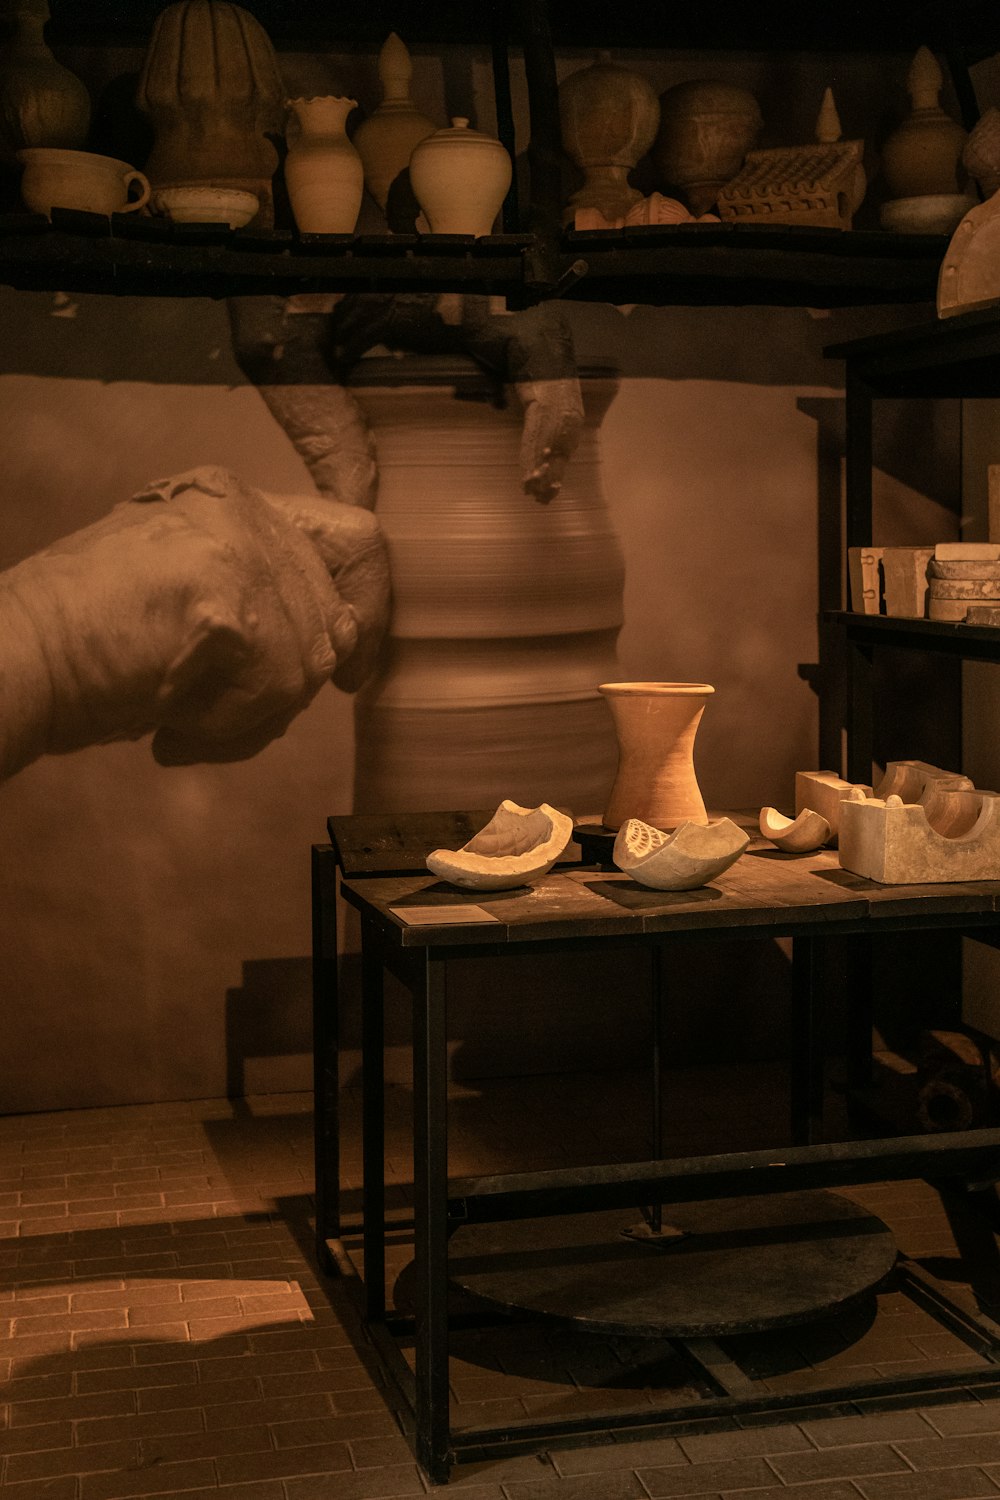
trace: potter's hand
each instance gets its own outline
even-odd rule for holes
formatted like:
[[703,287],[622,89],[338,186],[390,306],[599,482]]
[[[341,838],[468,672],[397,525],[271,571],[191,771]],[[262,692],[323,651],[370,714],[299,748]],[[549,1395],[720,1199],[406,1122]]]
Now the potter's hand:
[[202,468],[153,485],[94,524],[0,575],[0,776],[9,776],[38,756],[154,732],[153,755],[164,764],[246,758],[280,735],[329,676],[346,688],[357,687],[370,667],[388,614],[388,569],[375,520],[365,512],[324,500],[269,500],[219,468]]
[[525,492],[542,502],[549,502],[559,493],[565,468],[578,444],[583,424],[583,411],[579,381],[574,378],[565,380],[553,379],[519,382],[515,387],[524,407],[524,418],[521,448],[522,481]]

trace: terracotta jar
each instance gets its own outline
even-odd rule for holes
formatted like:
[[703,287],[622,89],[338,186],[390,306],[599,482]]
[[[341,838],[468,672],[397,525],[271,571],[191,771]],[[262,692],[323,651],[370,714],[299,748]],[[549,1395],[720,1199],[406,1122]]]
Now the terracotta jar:
[[11,24],[11,34],[0,46],[0,152],[11,162],[19,150],[32,147],[81,148],[86,144],[91,112],[90,98],[86,86],[54,57],[44,39],[44,29],[50,15],[47,0],[14,0],[4,7],[4,20]]
[[563,149],[584,174],[584,184],[571,196],[563,218],[570,223],[579,211],[596,210],[606,221],[622,218],[643,196],[628,180],[628,175],[654,143],[661,111],[654,89],[643,76],[612,61],[608,53],[600,53],[597,62],[568,76],[559,87],[559,110]]
[[408,168],[413,149],[436,130],[436,124],[418,110],[409,95],[412,65],[408,49],[396,34],[392,32],[383,45],[378,56],[378,72],[383,91],[383,99],[371,116],[360,124],[354,134],[354,144],[363,162],[365,186],[380,208],[385,212],[391,184]]
[[906,81],[911,103],[911,112],[886,140],[882,152],[882,167],[891,200],[930,195],[952,195],[960,193],[965,188],[966,174],[961,158],[966,139],[966,131],[944,111],[939,101],[944,76],[935,56],[927,47],[921,47],[913,58]]
[[604,682],[599,688],[611,711],[619,744],[618,772],[602,818],[605,826],[615,830],[630,818],[637,818],[659,829],[672,829],[685,820],[704,822],[708,817],[693,765],[694,741],[707,699],[715,689],[704,683],[652,682]]
[[615,672],[615,642],[622,619],[623,559],[602,488],[598,428],[618,386],[611,369],[580,370],[585,425],[557,497],[544,506],[523,493],[521,452],[523,413],[513,391],[503,409],[496,406],[494,387],[470,359],[410,354],[401,359],[367,357],[354,368],[351,386],[370,423],[377,447],[380,487],[375,511],[388,544],[393,588],[392,617],[381,670],[356,696],[355,812],[495,806],[506,796],[528,807],[547,801],[593,819],[599,815],[615,765],[615,732],[595,684]]
[[364,187],[362,159],[346,135],[346,121],[357,101],[332,95],[287,100],[288,106],[300,130],[290,144],[284,167],[286,185],[296,225],[301,232],[351,234],[356,226]]
[[251,13],[225,0],[178,0],[158,14],[135,96],[138,108],[151,120],[156,138],[144,170],[155,187],[202,183],[257,193],[261,207],[257,222],[266,225],[273,222],[272,179],[278,163],[277,150],[267,135],[280,133],[284,119],[284,88],[269,38]]
[[743,87],[712,80],[689,80],[667,90],[660,97],[660,126],[651,154],[665,190],[679,190],[695,216],[711,210],[719,191],[740,169],[749,150],[754,146],[763,124],[759,106],[753,94]]
[[512,163],[508,153],[499,140],[470,128],[468,118],[454,117],[450,128],[438,130],[417,144],[410,159],[410,183],[430,230],[434,234],[454,233],[481,236],[490,234],[512,179]]

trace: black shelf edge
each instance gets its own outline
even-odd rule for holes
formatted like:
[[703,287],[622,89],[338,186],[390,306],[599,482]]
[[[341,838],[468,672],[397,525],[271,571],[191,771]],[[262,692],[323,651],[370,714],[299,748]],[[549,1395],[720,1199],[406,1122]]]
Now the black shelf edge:
[[845,361],[850,371],[869,387],[874,395],[957,396],[1000,396],[1000,299],[996,305],[826,347],[824,356]]
[[852,611],[825,611],[820,614],[820,622],[844,627],[849,640],[884,646],[940,651],[973,659],[1000,661],[1000,627],[864,614]]
[[464,237],[307,237],[222,230],[195,237],[173,232],[144,233],[143,221],[104,222],[102,234],[39,224],[34,216],[14,214],[0,217],[0,282],[18,289],[165,296],[287,295],[309,291],[464,291],[506,295],[521,305],[555,295],[607,303],[828,306],[927,301],[933,299],[944,240],[882,233],[713,224],[655,227],[650,234],[611,231],[601,237],[567,231],[551,256],[533,235],[504,234],[475,240]]

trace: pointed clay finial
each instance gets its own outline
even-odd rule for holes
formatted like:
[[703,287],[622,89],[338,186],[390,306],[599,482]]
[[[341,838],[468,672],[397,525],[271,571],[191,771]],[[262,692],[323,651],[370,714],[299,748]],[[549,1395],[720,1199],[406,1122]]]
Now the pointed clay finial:
[[913,58],[907,77],[907,87],[914,109],[933,109],[938,107],[940,91],[943,85],[943,74],[939,64],[933,53],[925,46],[921,46]]
[[828,86],[824,93],[816,125],[816,140],[822,144],[832,144],[840,139],[842,132],[841,123],[834,99],[832,89]]
[[392,31],[379,51],[377,67],[379,77],[383,87],[385,100],[407,99],[412,75],[412,60],[407,47],[396,33]]

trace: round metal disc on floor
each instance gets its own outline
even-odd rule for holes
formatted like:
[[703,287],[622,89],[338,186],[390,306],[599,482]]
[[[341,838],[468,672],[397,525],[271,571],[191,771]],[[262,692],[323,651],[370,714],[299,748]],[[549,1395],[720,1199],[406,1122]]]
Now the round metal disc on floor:
[[449,1274],[452,1282],[472,1295],[508,1310],[527,1310],[602,1333],[657,1336],[712,1337],[791,1325],[837,1311],[867,1294],[891,1269],[896,1253],[893,1237],[883,1222],[838,1193],[811,1191],[670,1205],[664,1211],[664,1223],[685,1233],[660,1242],[627,1235],[642,1219],[638,1210],[618,1210],[461,1227],[449,1241]]

